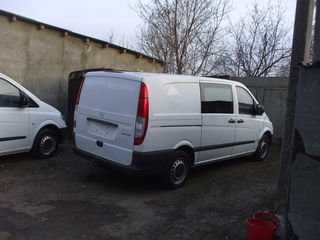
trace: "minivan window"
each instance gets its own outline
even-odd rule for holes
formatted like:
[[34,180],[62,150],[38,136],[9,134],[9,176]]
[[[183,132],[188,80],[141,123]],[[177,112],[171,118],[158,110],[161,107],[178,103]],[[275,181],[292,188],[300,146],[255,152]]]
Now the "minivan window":
[[202,83],[200,84],[201,88],[201,112],[204,113],[233,113],[233,104],[232,89],[231,85],[224,84],[210,83]]
[[254,103],[254,101],[250,94],[243,88],[237,86],[236,88],[238,99],[238,104],[239,114],[253,115]]
[[20,105],[20,93],[19,89],[13,86],[13,85],[6,81],[2,79],[0,79],[0,107],[19,107]]

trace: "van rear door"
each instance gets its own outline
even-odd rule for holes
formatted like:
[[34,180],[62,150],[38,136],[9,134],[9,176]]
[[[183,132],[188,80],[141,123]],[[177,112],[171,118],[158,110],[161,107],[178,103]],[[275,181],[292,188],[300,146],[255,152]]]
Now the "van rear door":
[[134,140],[134,133],[140,86],[142,77],[135,74],[116,72],[92,72],[87,74],[83,83],[78,106],[76,108],[76,113],[75,118],[76,122],[75,131],[75,143],[77,148],[108,160],[127,166],[131,164]]

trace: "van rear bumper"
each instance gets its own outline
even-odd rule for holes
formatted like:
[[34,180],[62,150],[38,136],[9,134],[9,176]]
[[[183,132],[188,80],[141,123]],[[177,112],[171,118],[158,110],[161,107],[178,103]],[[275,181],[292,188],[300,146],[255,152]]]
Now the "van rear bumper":
[[141,176],[155,175],[162,174],[167,162],[170,158],[173,151],[169,150],[149,152],[139,153],[141,152],[133,152],[133,159],[131,165],[127,166],[115,162],[95,155],[82,150],[73,145],[72,147],[74,152],[75,153],[91,161],[96,165],[100,165],[109,168],[123,172],[130,175]]

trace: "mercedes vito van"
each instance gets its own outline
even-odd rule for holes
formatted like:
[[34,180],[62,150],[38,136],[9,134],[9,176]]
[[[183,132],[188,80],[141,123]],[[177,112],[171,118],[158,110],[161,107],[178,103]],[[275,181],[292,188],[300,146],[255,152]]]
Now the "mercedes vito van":
[[250,92],[243,84],[233,81],[219,79],[191,76],[144,73],[137,73],[114,71],[100,71],[86,73],[78,94],[74,119],[74,128],[75,152],[97,163],[121,169],[131,173],[150,174],[161,174],[164,185],[169,188],[176,188],[185,184],[191,167],[240,156],[252,155],[257,160],[264,160],[268,153],[273,133],[273,127],[262,107]]
[[12,79],[5,75],[0,73],[0,156],[9,154],[32,151],[35,156],[41,158],[51,157],[56,151],[59,143],[63,140],[66,130],[66,125],[63,117],[60,112],[51,106],[43,102],[30,92]]

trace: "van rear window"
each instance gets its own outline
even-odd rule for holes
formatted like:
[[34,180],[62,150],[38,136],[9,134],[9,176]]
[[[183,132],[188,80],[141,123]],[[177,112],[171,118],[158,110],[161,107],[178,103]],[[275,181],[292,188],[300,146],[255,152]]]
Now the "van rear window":
[[226,113],[224,114],[232,113],[234,112],[233,105],[232,89],[231,85],[214,83],[202,83],[200,84],[201,88],[201,112],[204,113]]

